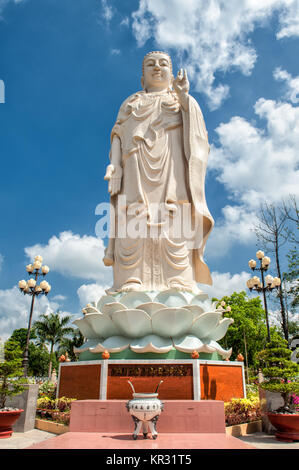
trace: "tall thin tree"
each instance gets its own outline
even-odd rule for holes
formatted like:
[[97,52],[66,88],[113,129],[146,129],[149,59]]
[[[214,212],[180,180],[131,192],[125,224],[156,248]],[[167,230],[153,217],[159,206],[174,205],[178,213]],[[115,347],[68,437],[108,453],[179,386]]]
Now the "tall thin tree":
[[[263,248],[266,250],[274,253],[277,276],[282,280],[281,269],[280,253],[281,248],[288,240],[289,232],[287,228],[287,214],[273,204],[262,203],[257,217],[259,221],[255,224],[254,229],[257,239],[261,243]],[[278,289],[278,293],[277,295],[280,303],[281,317],[282,318],[281,325],[286,340],[289,341],[288,334],[288,324],[287,311],[284,302],[283,287],[281,284]]]

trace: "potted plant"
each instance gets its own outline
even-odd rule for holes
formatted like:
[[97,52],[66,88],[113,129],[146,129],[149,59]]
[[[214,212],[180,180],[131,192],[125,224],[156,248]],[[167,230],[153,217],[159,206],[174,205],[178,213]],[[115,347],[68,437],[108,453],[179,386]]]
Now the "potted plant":
[[12,431],[12,426],[19,417],[23,409],[17,409],[5,406],[6,400],[8,398],[20,394],[24,389],[23,385],[24,381],[21,377],[23,373],[22,362],[22,351],[18,343],[12,340],[7,340],[4,346],[4,360],[0,361],[0,438],[6,438],[11,437]]
[[262,372],[265,380],[259,385],[263,389],[272,392],[280,393],[284,402],[283,406],[274,411],[267,412],[268,418],[277,431],[275,435],[277,439],[289,442],[299,439],[299,415],[297,407],[293,397],[299,394],[299,365],[290,360],[292,352],[287,345],[287,341],[282,339],[276,339],[267,344],[265,349],[258,354],[258,358],[260,362]]

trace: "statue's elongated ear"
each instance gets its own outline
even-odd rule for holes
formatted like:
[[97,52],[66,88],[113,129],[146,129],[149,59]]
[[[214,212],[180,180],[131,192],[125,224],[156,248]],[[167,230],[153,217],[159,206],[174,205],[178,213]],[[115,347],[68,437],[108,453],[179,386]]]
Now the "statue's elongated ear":
[[142,75],[141,80],[141,85],[144,90],[144,78]]

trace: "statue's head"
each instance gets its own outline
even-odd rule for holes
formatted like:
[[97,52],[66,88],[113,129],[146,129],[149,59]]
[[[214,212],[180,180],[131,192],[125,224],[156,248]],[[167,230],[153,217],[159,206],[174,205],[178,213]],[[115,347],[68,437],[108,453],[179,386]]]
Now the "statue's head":
[[143,74],[141,80],[142,87],[146,91],[160,91],[170,89],[172,88],[172,83],[174,78],[172,72],[172,64],[170,56],[167,53],[159,51],[154,51],[147,53],[143,60]]

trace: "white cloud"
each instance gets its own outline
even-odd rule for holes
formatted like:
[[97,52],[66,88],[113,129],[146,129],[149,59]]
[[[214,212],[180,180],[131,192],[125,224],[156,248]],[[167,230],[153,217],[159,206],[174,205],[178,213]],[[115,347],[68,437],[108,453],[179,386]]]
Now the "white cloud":
[[12,2],[16,4],[18,4],[23,2],[26,0],[0,0],[0,20],[3,19],[2,16],[2,14],[6,6],[7,5]]
[[120,25],[121,26],[129,27],[130,23],[130,21],[129,17],[124,17],[121,22]]
[[234,292],[247,291],[246,282],[250,278],[250,274],[246,272],[242,272],[238,274],[232,274],[228,272],[224,273],[220,273],[216,271],[211,273],[213,281],[213,286],[204,286],[204,291],[208,294],[210,298],[215,297],[218,299],[222,298],[224,296],[230,296]]
[[299,76],[298,76],[294,78],[286,71],[281,69],[282,68],[276,68],[273,74],[273,75],[276,80],[280,80],[285,82],[285,86],[286,90],[285,94],[285,98],[293,103],[298,103],[299,101],[299,96],[298,98],[299,90]]
[[227,2],[220,0],[171,0],[164,2],[157,0],[140,0],[138,10],[133,13],[132,29],[139,46],[143,46],[149,38],[154,38],[157,48],[171,50],[176,54],[181,65],[186,67],[197,91],[206,95],[211,109],[217,109],[229,94],[229,87],[222,83],[216,83],[215,75],[219,72],[224,73],[230,71],[237,70],[246,75],[250,74],[256,61],[257,55],[249,36],[257,26],[265,26],[274,12],[278,13],[279,23],[282,29],[277,33],[277,38],[299,34],[299,23],[298,0],[246,0],[241,2],[237,0],[231,0]]
[[244,205],[226,205],[222,210],[222,216],[217,219],[206,246],[205,256],[208,260],[212,258],[216,258],[218,259],[226,256],[230,249],[235,246],[236,243],[247,244],[254,242],[255,238],[253,230],[253,225],[256,220],[256,216],[255,212],[251,211]]
[[106,21],[109,24],[114,15],[113,10],[111,6],[110,4],[109,6],[108,0],[101,0],[102,10],[102,15],[103,17]]
[[121,54],[121,53],[120,49],[113,49],[115,48],[111,49],[111,51],[110,51],[112,55],[117,55]]
[[282,9],[280,16],[280,22],[281,28],[277,35],[277,39],[281,39],[286,37],[299,36],[299,0],[294,0],[292,1],[288,1],[282,2],[286,4],[286,8]]
[[105,289],[107,289],[112,286],[108,285],[103,286],[98,284],[83,284],[77,291],[78,296],[79,298],[80,304],[83,308],[87,303],[96,302],[100,299],[101,296],[106,295]]
[[261,129],[239,116],[232,117],[228,123],[222,124],[215,129],[219,137],[220,147],[212,146],[211,156],[209,162],[209,170],[214,169],[218,174],[217,178],[233,196],[238,202],[248,208],[254,209],[263,201],[277,202],[291,194],[299,195],[299,173],[298,169],[299,159],[298,149],[299,143],[299,108],[287,103],[261,98],[256,103],[254,109],[259,118],[264,120],[266,125],[265,129]]
[[280,203],[282,199],[287,199],[290,193],[299,196],[299,108],[287,102],[279,102],[262,98],[256,102],[254,107],[256,115],[264,123],[264,128],[259,127],[255,124],[239,116],[234,116],[226,123],[222,123],[214,130],[218,135],[219,141],[217,145],[212,145],[209,161],[208,171],[214,173],[218,181],[223,184],[229,195],[231,202],[222,209],[222,216],[217,220],[207,245],[207,257],[223,257],[236,242],[248,244],[254,240],[253,225],[256,220],[256,212],[262,202],[275,203]]
[[[17,287],[13,287],[12,289],[0,290],[0,336],[2,341],[5,341],[12,333],[16,329],[23,328],[27,328],[28,326],[29,315],[31,302],[31,296],[22,294]],[[57,311],[60,307],[59,303],[54,301],[43,295],[35,300],[33,315],[33,322],[37,319],[40,314],[45,314]]]
[[102,240],[98,238],[86,235],[82,236],[74,234],[70,231],[65,231],[56,236],[51,237],[46,245],[37,244],[33,246],[24,248],[26,255],[33,261],[34,257],[39,254],[43,257],[44,263],[48,265],[52,271],[56,271],[64,275],[84,279],[107,282],[111,276],[111,270],[105,267],[102,261],[104,254],[104,245]]

